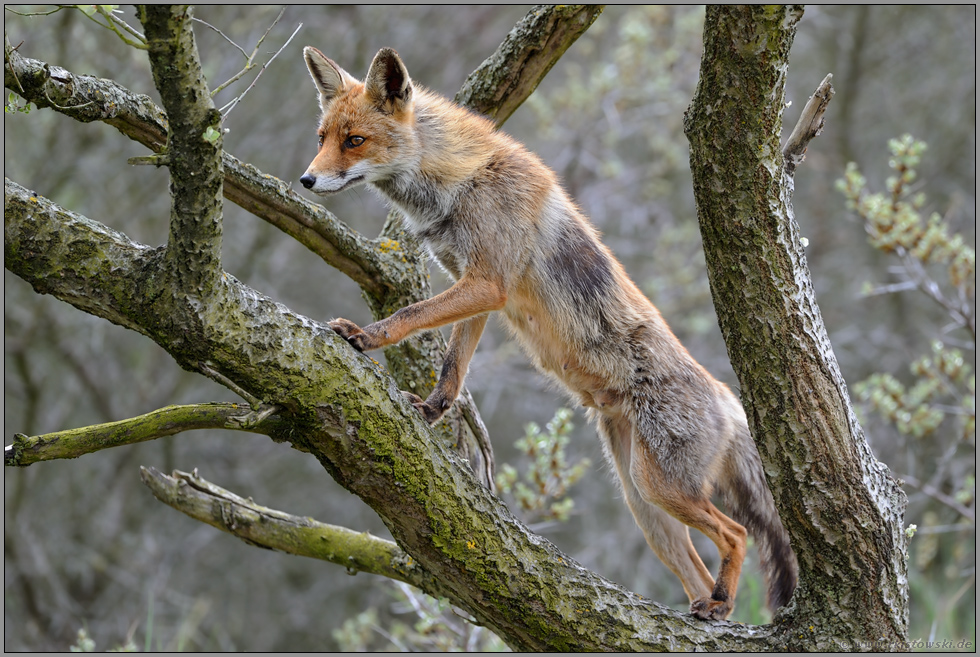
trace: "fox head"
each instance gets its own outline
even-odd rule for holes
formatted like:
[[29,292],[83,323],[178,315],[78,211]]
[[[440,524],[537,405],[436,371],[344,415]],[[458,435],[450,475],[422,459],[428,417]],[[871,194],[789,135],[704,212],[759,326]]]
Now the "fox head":
[[418,152],[413,125],[413,85],[406,68],[396,52],[389,48],[382,48],[374,58],[364,82],[358,81],[314,47],[305,47],[304,53],[305,60],[319,94],[319,102],[322,114],[318,131],[318,153],[299,182],[316,194],[332,194],[361,183],[369,183],[391,176],[410,163],[406,161]]

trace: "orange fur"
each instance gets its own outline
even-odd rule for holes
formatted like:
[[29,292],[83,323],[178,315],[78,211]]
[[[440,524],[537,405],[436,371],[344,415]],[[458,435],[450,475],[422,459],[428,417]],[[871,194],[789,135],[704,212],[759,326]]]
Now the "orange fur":
[[[796,561],[777,513],[738,399],[694,360],[599,238],[596,230],[563,191],[553,172],[532,154],[487,121],[414,84],[399,56],[391,49],[379,50],[362,84],[312,47],[303,52],[320,97],[319,151],[300,182],[315,193],[330,194],[364,182],[405,214],[407,226],[456,282],[449,290],[362,328],[342,318],[329,325],[362,352],[394,344],[417,331],[454,324],[440,379],[427,400],[405,393],[428,422],[436,421],[455,401],[489,313],[500,309],[511,331],[540,370],[563,386],[597,425],[606,455],[618,473],[627,502],[652,549],[681,580],[696,617],[725,618],[731,613],[746,547],[746,524],[761,545],[769,584],[769,602],[774,608],[787,603],[796,583]],[[714,542],[722,559],[717,581],[711,577],[690,541],[688,526],[700,530]],[[717,488],[738,522],[721,513],[710,500]]]

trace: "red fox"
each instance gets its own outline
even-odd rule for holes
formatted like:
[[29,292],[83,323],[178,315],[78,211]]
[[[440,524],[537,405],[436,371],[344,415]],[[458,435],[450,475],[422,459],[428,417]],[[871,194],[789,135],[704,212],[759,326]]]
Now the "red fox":
[[[304,56],[318,93],[321,112],[317,155],[299,182],[317,195],[333,194],[362,183],[371,187],[404,214],[407,226],[454,281],[451,289],[362,328],[343,318],[328,325],[360,352],[393,345],[416,332],[454,324],[439,381],[427,399],[404,393],[430,424],[440,418],[455,400],[490,312],[498,310],[537,368],[565,388],[598,427],[605,454],[618,473],[628,506],[654,552],[679,578],[691,602],[691,614],[702,619],[725,619],[731,613],[746,549],[747,526],[759,543],[771,609],[787,604],[796,586],[797,563],[774,505],[739,399],[695,361],[667,326],[657,309],[638,289],[545,164],[486,120],[413,83],[399,55],[388,47],[377,52],[364,82],[358,81],[315,48],[305,47]],[[722,561],[715,581],[691,543],[688,526],[701,531],[716,544]],[[720,512],[710,499],[719,490],[736,522]]]

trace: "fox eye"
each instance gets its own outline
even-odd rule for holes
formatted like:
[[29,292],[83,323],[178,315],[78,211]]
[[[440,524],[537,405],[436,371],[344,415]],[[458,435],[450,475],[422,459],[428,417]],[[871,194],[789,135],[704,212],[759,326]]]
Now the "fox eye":
[[365,139],[364,137],[355,135],[347,138],[344,144],[345,148],[353,148],[359,146],[364,143]]
[[318,135],[317,141],[317,145],[318,149],[322,148],[324,142],[324,138],[322,135]]

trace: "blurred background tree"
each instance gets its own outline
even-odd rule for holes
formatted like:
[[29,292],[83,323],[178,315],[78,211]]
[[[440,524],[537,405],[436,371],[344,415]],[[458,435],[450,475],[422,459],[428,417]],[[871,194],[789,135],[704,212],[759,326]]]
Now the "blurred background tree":
[[[259,435],[208,431],[5,472],[5,650],[65,650],[84,626],[100,647],[127,644],[150,649],[282,651],[339,648],[336,631],[367,608],[378,608],[378,628],[393,627],[390,582],[365,574],[352,578],[334,566],[260,551],[160,506],[138,482],[137,465],[192,470],[272,507],[384,536],[387,531],[372,511],[329,479],[314,460]],[[975,246],[975,6],[808,7],[793,45],[787,90],[793,118],[826,72],[833,72],[837,95],[797,177],[794,201],[817,297],[844,375],[852,384],[884,372],[908,388],[915,384],[909,366],[940,340],[974,363],[975,345],[965,333],[945,332],[949,315],[915,291],[867,296],[864,283],[886,281],[894,261],[868,243],[864,226],[833,186],[854,161],[873,190],[885,189],[889,139],[909,132],[930,144],[913,187],[929,194],[925,213],[938,212],[953,233]],[[735,384],[711,305],[695,215],[682,118],[697,81],[704,9],[687,7],[610,7],[570,50],[505,128],[550,164],[695,357],[721,380]],[[296,182],[315,152],[316,96],[300,57],[302,45],[314,45],[358,75],[382,45],[397,48],[417,81],[450,97],[526,11],[523,7],[290,7],[263,44],[263,62],[303,23],[302,30],[226,120],[225,149],[268,173]],[[142,337],[42,296],[5,271],[5,435],[32,434],[130,417],[172,403],[231,399],[227,390],[179,369],[162,350]],[[877,456],[910,482],[907,521],[919,527],[911,548],[911,638],[975,639],[975,521],[941,500],[948,496],[970,512],[975,508],[975,434],[948,420],[920,439],[868,414],[865,427]],[[166,171],[125,164],[146,151],[105,125],[84,126],[48,111],[5,114],[5,175],[61,204],[103,221],[150,245],[165,242],[169,207]],[[586,567],[657,600],[684,610],[687,596],[645,544],[603,463],[595,433],[579,415],[569,444],[570,463],[587,457],[593,465],[572,491],[576,504],[568,522],[535,527]],[[230,203],[225,206],[224,265],[243,282],[310,317],[370,319],[356,286],[289,238]],[[492,321],[466,381],[487,422],[500,465],[520,458],[514,445],[527,422],[547,423],[562,402]],[[135,91],[155,96],[146,58],[75,10],[40,18],[5,13],[6,37],[26,55],[81,73],[111,78]],[[274,20],[281,8],[207,6],[196,14],[249,51]],[[240,71],[245,59],[224,37],[202,25],[196,29],[206,74],[214,85]],[[364,188],[328,200],[328,207],[364,234],[378,234],[387,212]],[[760,577],[750,565],[733,620],[764,622]],[[217,96],[219,106],[243,93],[254,72]],[[694,536],[713,571],[714,547]],[[434,286],[447,284],[436,269]]]

